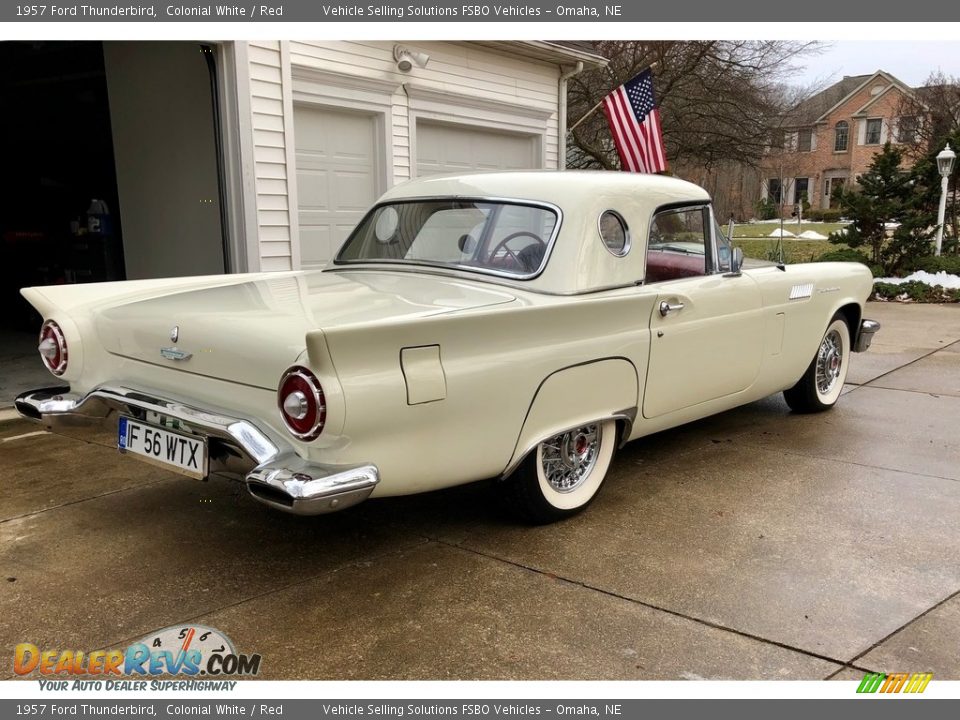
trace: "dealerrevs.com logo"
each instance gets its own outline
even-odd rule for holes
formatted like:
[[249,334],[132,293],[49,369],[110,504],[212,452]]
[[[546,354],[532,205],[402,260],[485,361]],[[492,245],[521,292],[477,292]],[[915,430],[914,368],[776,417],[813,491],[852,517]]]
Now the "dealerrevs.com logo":
[[916,694],[923,693],[933,676],[933,673],[894,673],[890,674],[880,673],[866,673],[858,688],[856,693],[877,693],[890,694],[897,693]]
[[217,629],[199,625],[167,627],[121,649],[87,652],[78,650],[41,648],[28,642],[18,644],[14,651],[14,672],[19,676],[38,674],[42,676],[64,676],[75,679],[82,677],[109,679],[113,677],[200,676],[210,677],[231,676],[255,676],[260,672],[261,655],[238,653],[232,641]]

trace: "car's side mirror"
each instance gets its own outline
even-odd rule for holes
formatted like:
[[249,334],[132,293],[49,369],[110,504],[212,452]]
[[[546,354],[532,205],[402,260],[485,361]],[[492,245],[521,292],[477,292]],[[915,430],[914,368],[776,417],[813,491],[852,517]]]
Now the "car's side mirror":
[[731,251],[730,262],[730,269],[726,276],[740,276],[744,258],[742,249],[738,247],[734,247]]

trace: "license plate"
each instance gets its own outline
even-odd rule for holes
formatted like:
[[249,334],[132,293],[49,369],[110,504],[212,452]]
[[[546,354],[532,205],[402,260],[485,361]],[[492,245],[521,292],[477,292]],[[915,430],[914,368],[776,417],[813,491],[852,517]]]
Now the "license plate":
[[207,445],[205,440],[192,435],[172,431],[121,416],[119,420],[118,437],[118,449],[125,453],[132,453],[161,466],[195,478],[202,479],[207,475]]

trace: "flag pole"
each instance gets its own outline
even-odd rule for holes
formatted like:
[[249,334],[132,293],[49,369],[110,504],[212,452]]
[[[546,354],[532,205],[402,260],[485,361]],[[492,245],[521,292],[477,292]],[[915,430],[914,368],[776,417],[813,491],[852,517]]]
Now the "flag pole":
[[581,117],[578,121],[568,128],[568,132],[572,132],[591,115],[598,109],[600,108],[603,103],[603,99],[597,103],[585,114]]
[[[601,99],[575,123],[571,126],[567,128],[567,132],[570,133],[603,105],[604,99]],[[649,65],[637,74],[638,75],[642,74],[642,73],[652,69],[659,64],[659,61],[654,61]]]

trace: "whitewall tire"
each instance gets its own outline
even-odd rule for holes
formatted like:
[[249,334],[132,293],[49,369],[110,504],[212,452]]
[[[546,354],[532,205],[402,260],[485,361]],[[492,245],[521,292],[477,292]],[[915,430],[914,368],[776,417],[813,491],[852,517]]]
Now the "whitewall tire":
[[609,469],[617,443],[617,425],[615,420],[604,420],[578,427],[544,440],[527,457],[512,477],[507,480],[507,493],[511,506],[523,519],[536,524],[544,524],[565,518],[580,512],[594,499]]
[[803,376],[795,386],[784,392],[785,400],[792,410],[801,413],[821,412],[834,406],[841,394],[848,370],[851,351],[850,329],[844,316],[839,312],[830,322],[814,357]]

